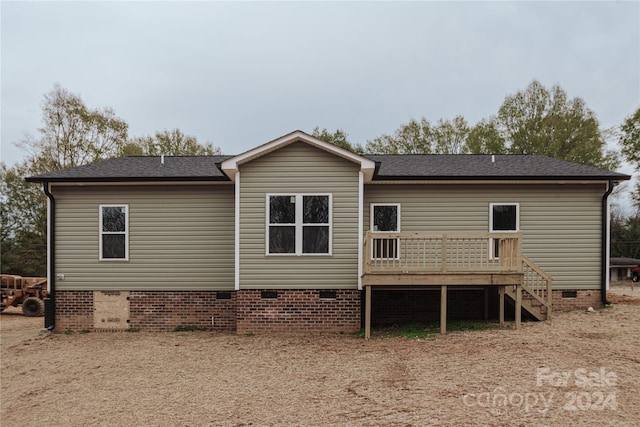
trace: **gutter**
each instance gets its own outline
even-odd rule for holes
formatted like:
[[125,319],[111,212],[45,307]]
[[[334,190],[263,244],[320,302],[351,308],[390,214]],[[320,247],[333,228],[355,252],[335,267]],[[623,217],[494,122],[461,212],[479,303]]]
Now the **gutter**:
[[608,271],[607,267],[608,263],[608,243],[609,245],[608,232],[609,219],[608,212],[608,197],[612,192],[615,186],[616,181],[609,179],[607,189],[602,198],[601,214],[602,218],[601,225],[601,294],[601,300],[604,305],[610,305],[611,303],[607,298],[607,277]]
[[49,270],[48,274],[49,278],[49,292],[48,296],[45,300],[45,329],[52,331],[55,326],[55,279],[56,281],[55,271],[55,199],[53,195],[49,190],[49,182],[44,180],[43,185],[44,192],[49,199],[48,226],[49,242],[48,240],[49,262]]

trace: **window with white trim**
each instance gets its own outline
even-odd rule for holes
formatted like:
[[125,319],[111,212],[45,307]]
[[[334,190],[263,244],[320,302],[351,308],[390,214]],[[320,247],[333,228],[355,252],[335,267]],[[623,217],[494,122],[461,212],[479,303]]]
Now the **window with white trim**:
[[[400,232],[400,204],[371,204],[371,223],[370,230],[374,233],[391,233]],[[398,239],[380,238],[373,236],[372,247],[372,259],[398,259]]]
[[331,255],[332,225],[332,205],[331,194],[278,194],[274,195],[267,195],[267,255]]
[[[489,232],[496,232],[504,233],[508,232],[519,232],[519,203],[490,203],[489,216]],[[493,248],[491,252],[494,258],[499,258],[498,246],[499,239],[492,239],[492,244]]]
[[99,205],[99,228],[100,232],[99,247],[99,259],[102,261],[124,261],[128,260],[128,205]]

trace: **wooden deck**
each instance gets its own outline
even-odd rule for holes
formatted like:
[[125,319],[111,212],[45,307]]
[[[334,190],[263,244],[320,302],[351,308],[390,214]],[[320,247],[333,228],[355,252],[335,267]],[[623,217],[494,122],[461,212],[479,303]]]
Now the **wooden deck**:
[[[365,238],[362,283],[366,293],[365,316],[365,336],[370,337],[371,307],[371,293],[373,287],[400,288],[412,287],[441,288],[441,332],[446,333],[447,292],[449,288],[459,288],[473,286],[498,287],[500,298],[500,322],[504,323],[504,294],[509,295],[515,301],[515,318],[516,328],[520,327],[523,285],[527,294],[533,293],[535,298],[547,306],[550,315],[551,289],[551,278],[522,254],[522,233],[392,233],[368,232]],[[528,282],[532,282],[532,288],[527,287]]]

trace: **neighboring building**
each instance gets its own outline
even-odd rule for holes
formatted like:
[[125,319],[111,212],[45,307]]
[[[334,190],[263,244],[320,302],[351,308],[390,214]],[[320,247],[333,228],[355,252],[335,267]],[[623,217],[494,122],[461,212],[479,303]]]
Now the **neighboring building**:
[[635,268],[640,267],[640,259],[629,258],[625,257],[611,257],[610,260],[610,282],[618,281],[631,280],[632,278],[632,270]]
[[630,176],[537,155],[358,155],[297,131],[235,156],[189,157],[126,157],[28,178],[32,182],[42,183],[49,198],[49,282],[53,296],[46,322],[57,330],[127,328],[170,330],[183,324],[248,332],[280,330],[353,331],[368,323],[373,301],[373,322],[405,318],[412,312],[446,320],[446,316],[504,316],[504,299],[542,320],[554,309],[593,306],[606,299],[608,248],[608,195],[616,184]]

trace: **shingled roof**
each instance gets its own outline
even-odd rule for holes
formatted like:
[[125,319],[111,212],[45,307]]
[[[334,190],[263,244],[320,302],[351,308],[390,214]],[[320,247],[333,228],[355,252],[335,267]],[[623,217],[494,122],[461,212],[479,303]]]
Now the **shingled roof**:
[[613,172],[589,166],[539,155],[452,155],[365,155],[379,165],[373,180],[463,180],[467,179],[496,180],[584,180],[605,179],[626,180],[631,178],[627,175]]
[[147,181],[230,181],[220,168],[220,163],[233,156],[187,156],[183,157],[165,156],[152,156],[150,157],[125,157],[107,160],[91,164],[35,176],[27,178],[28,181],[37,182],[47,181],[54,182],[62,182]]
[[[376,171],[372,181],[405,180],[610,180],[628,180],[630,176],[593,167],[538,155],[362,155],[376,162]],[[234,156],[198,156],[182,157],[164,156],[164,164],[160,157],[124,157],[35,176],[26,179],[31,182],[119,182],[154,181],[230,181],[221,169],[220,163]]]

